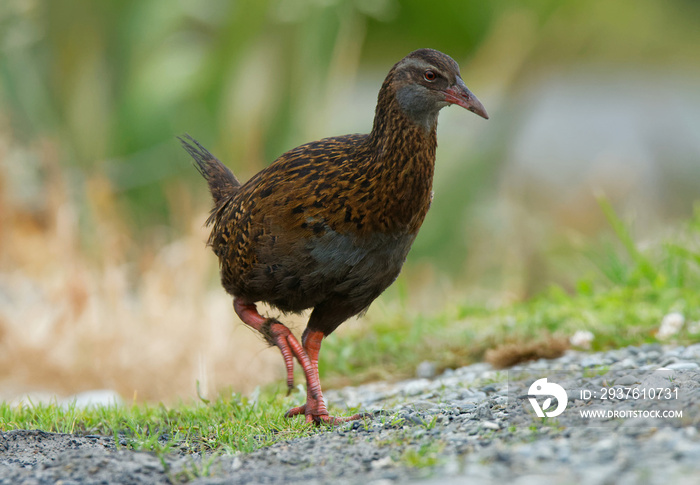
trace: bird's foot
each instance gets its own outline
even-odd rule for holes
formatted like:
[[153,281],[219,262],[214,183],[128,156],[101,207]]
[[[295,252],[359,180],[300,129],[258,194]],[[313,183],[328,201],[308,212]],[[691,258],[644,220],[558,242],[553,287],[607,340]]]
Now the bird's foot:
[[287,373],[287,378],[288,396],[294,387],[294,357],[296,357],[306,374],[311,367],[311,363],[303,347],[289,329],[283,324],[273,319],[268,319],[262,327],[261,332],[266,340],[271,344],[279,348],[284,360]]
[[270,345],[274,345],[278,347],[283,357],[287,373],[287,379],[288,395],[294,387],[294,360],[295,356],[303,369],[308,382],[311,379],[313,383],[314,373],[314,367],[306,352],[303,347],[289,329],[285,325],[274,319],[269,319],[262,316],[258,313],[255,304],[246,304],[237,299],[234,299],[234,309],[244,323],[259,331]]
[[[325,404],[318,405],[319,401],[309,397],[306,404],[301,406],[292,408],[285,413],[285,417],[290,418],[299,415],[304,415],[307,423],[335,425],[350,421],[371,417],[369,413],[359,413],[346,417],[335,417],[328,414]],[[320,402],[323,403],[322,397]]]

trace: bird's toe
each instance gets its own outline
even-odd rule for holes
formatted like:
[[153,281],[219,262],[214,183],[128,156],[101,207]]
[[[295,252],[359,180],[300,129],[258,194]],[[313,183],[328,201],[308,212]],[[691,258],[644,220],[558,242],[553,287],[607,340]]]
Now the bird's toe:
[[343,417],[330,416],[325,410],[317,410],[312,406],[308,406],[308,402],[307,404],[297,407],[292,408],[285,413],[285,417],[289,418],[300,415],[304,415],[306,423],[313,423],[317,425],[323,424],[332,425],[338,425],[350,421],[372,418],[372,413],[358,413],[351,416]]

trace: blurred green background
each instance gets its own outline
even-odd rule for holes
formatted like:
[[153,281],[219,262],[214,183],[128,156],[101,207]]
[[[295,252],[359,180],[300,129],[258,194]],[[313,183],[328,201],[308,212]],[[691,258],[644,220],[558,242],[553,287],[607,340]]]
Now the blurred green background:
[[[120,258],[131,261],[142,251],[173,241],[210,206],[207,190],[174,137],[189,132],[228,165],[244,180],[292,147],[320,137],[370,130],[378,88],[389,68],[412,49],[431,46],[457,59],[466,83],[483,102],[492,118],[487,122],[456,108],[442,112],[433,207],[411,254],[403,278],[431,288],[481,288],[524,298],[555,282],[566,287],[596,268],[584,255],[593,248],[606,246],[609,228],[594,196],[604,193],[640,240],[656,237],[690,214],[700,191],[700,3],[689,0],[535,0],[531,1],[421,0],[113,0],[4,0],[0,5],[0,166],[4,204],[22,208],[22,216],[40,221],[52,201],[48,186],[58,179],[78,208],[77,221],[85,254],[100,246],[95,228],[104,217],[118,218],[123,239]],[[113,204],[109,210],[99,209],[104,196]]]

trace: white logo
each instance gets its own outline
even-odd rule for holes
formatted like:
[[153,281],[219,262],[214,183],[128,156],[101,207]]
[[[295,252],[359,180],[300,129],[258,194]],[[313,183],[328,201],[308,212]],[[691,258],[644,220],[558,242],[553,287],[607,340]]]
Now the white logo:
[[544,412],[551,407],[552,402],[552,398],[548,397],[543,403],[541,408],[535,397],[528,398],[537,416],[541,418],[548,417],[556,417],[563,413],[567,406],[568,402],[568,397],[564,388],[556,383],[548,383],[546,378],[542,378],[535,381],[530,387],[528,393],[529,396],[554,396],[557,400],[557,407],[553,411]]

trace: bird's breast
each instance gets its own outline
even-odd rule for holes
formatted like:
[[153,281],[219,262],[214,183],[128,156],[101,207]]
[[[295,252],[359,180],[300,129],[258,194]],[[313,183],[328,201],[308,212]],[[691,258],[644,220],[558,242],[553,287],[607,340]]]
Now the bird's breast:
[[325,272],[341,275],[350,272],[358,273],[367,272],[391,273],[399,271],[409,251],[415,236],[408,234],[397,234],[375,233],[359,237],[353,234],[343,234],[328,228],[321,236],[308,240],[306,246],[310,255],[319,266]]

